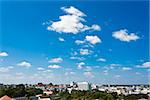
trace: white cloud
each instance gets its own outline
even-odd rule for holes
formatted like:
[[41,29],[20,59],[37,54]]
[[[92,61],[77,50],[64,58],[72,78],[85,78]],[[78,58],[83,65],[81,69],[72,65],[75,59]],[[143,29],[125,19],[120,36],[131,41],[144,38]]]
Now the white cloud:
[[17,64],[18,66],[28,68],[32,66],[31,63],[30,63],[26,61],[23,61]]
[[50,60],[49,59],[49,63],[60,63],[64,60],[62,58],[58,57],[59,58],[54,58]]
[[94,36],[86,36],[84,40],[77,40],[74,42],[78,45],[83,45],[83,47],[92,47],[96,44],[101,43],[101,39],[97,36],[96,35]]
[[0,52],[0,57],[4,57],[8,56],[8,53],[6,52]]
[[106,62],[106,59],[102,58],[98,58],[100,59],[97,59],[97,61]]
[[146,62],[142,64],[144,66],[149,68],[150,66],[150,62]]
[[121,66],[120,64],[110,64],[110,68],[113,69],[113,68]]
[[87,41],[94,45],[94,44],[101,43],[101,39],[97,36],[86,36],[85,39]]
[[139,35],[138,37],[135,33],[131,33],[129,34],[127,29],[122,29],[120,30],[112,33],[114,34],[112,36],[115,38],[121,40],[119,41],[129,42],[133,40],[135,41],[140,38],[139,37]]
[[93,26],[92,24],[92,29],[97,30],[101,30],[100,26],[95,24]]
[[105,67],[105,68],[111,70],[109,69],[114,69],[114,68],[122,66],[119,64],[111,64],[106,66]]
[[86,16],[84,13],[77,9],[72,6],[68,8],[66,7],[61,7],[62,10],[69,14],[79,16]]
[[86,41],[76,40],[75,43],[78,45],[86,43],[84,42]]
[[82,69],[85,64],[84,62],[81,62],[77,64],[77,68],[80,69]]
[[59,37],[59,39],[58,37],[59,41],[64,42],[65,41],[64,38]]
[[77,16],[73,15],[63,15],[65,16],[61,16],[59,17],[60,21],[55,22],[51,22],[53,23],[49,26],[48,27],[47,29],[50,30],[55,31],[60,33],[64,32],[62,33],[71,33],[76,34],[83,31],[88,27],[86,26],[85,26],[80,22],[85,20]]
[[12,68],[13,69],[15,67],[11,66],[8,66],[10,67],[0,67],[0,72],[3,73],[10,72]]
[[56,65],[49,65],[48,68],[54,69],[58,69],[63,67],[62,66]]
[[133,69],[128,67],[127,67],[123,67],[122,70],[124,71],[128,71]]
[[88,55],[92,53],[92,51],[87,49],[80,49],[80,54],[83,55]]
[[94,76],[92,72],[88,71],[86,72],[83,73],[83,75],[87,76],[85,77],[93,78]]
[[145,62],[141,65],[138,65],[135,67],[140,68],[150,68],[150,62]]
[[42,71],[46,69],[42,67],[38,67],[37,70]]
[[53,72],[51,71],[53,70],[46,69],[42,67],[38,67],[37,69],[39,74],[44,74]]
[[54,22],[53,20],[51,25],[47,27],[48,30],[55,31],[60,33],[64,32],[62,33],[71,33],[76,34],[80,32],[83,32],[89,30],[95,30],[99,31],[100,30],[100,26],[99,26],[95,24],[91,26],[92,27],[83,24],[82,22],[86,22],[86,21],[83,17],[87,16],[84,13],[72,6],[70,7],[62,7],[61,10],[62,10],[66,13],[68,14],[60,16],[59,17],[60,21],[59,21]]
[[78,60],[82,61],[86,59],[83,57],[77,57],[73,56],[69,58],[73,60]]

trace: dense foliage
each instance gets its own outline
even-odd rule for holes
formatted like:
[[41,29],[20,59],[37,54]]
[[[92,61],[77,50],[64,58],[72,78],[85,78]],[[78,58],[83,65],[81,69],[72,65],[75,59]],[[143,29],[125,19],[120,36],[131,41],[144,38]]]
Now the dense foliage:
[[43,94],[43,91],[41,89],[37,89],[33,87],[28,87],[24,88],[26,87],[22,84],[16,86],[15,87],[13,86],[7,86],[9,87],[5,86],[6,87],[0,87],[0,97],[5,96],[3,95],[7,95],[11,97],[21,97],[25,96],[29,97],[30,96],[34,96],[38,94]]
[[117,95],[117,93],[109,93],[98,91],[81,91],[73,90],[70,94],[67,90],[63,92],[60,92],[59,94],[60,98],[62,99],[60,100],[135,100],[143,98],[148,99],[148,96],[143,94],[133,95],[123,96],[125,95]]

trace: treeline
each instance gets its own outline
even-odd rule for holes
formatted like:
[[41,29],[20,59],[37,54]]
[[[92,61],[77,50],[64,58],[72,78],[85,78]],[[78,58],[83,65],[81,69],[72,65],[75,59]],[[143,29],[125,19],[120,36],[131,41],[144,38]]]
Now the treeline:
[[34,96],[38,94],[43,94],[43,91],[41,89],[37,89],[33,87],[26,87],[22,84],[18,85],[14,86],[16,87],[12,86],[8,86],[0,87],[0,97],[5,96],[3,95],[7,95],[14,98],[15,97],[22,97],[26,96],[27,97]]
[[89,91],[85,91],[73,90],[70,94],[67,90],[63,92],[58,93],[60,94],[59,95],[61,99],[62,100],[96,100],[94,99],[99,100],[137,100],[143,98],[148,99],[148,96],[144,94],[132,95],[125,96],[123,95],[117,95],[117,93],[110,93],[102,92],[97,90],[95,91],[96,90]]

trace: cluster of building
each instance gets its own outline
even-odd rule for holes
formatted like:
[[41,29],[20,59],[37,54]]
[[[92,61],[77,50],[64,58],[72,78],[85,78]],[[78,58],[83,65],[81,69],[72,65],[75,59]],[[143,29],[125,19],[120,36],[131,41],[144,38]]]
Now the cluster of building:
[[120,94],[126,95],[135,94],[146,94],[150,95],[150,85],[101,85],[91,84],[87,82],[73,82],[69,84],[54,85],[52,86],[40,84],[36,85],[36,88],[39,88],[43,90],[44,92],[44,93],[48,94],[52,94],[54,92],[51,92],[55,90],[60,91],[65,91],[67,89],[69,92],[70,94],[72,90],[79,90],[84,91],[82,90],[88,91],[93,90],[93,89],[109,93],[115,92],[119,95]]
[[[43,91],[43,94],[38,95],[31,97],[31,100],[51,100],[50,98],[51,94],[52,96],[56,91],[59,92],[65,91],[68,90],[70,94],[72,90],[78,90],[85,91],[98,90],[104,92],[111,93],[115,92],[119,95],[120,94],[126,95],[137,94],[147,94],[150,98],[150,85],[101,85],[91,84],[87,82],[73,82],[69,84],[67,84],[53,85],[52,83],[50,84],[45,84],[39,83],[34,85],[28,84],[23,85],[26,87],[34,87],[40,89],[44,90]],[[12,99],[7,99],[10,100],[27,100],[26,98],[22,99],[24,98],[19,99],[21,98],[14,98]],[[1,97],[4,98],[11,98],[7,96],[3,96],[5,97]],[[10,85],[14,87],[17,85]],[[44,94],[47,96],[43,97],[43,95]],[[1,99],[0,97],[0,100],[4,100],[6,99]],[[1,83],[0,86],[3,86]],[[7,87],[7,85],[4,86]],[[9,84],[8,87],[10,86]],[[57,99],[57,96],[56,97]],[[59,99],[59,96],[58,97]]]
[[86,90],[84,91],[92,90],[91,84],[87,82],[73,82],[69,84],[52,85],[49,85],[48,83],[48,85],[40,83],[38,83],[35,87],[43,90],[43,94],[44,93],[48,95],[54,94],[52,93],[55,91],[63,91],[68,90],[70,94],[72,90],[82,90],[80,91]]
[[99,86],[98,89],[100,91],[105,91],[109,93],[115,92],[119,95],[120,94],[126,95],[137,94],[146,94],[150,95],[150,86],[148,85],[101,85],[103,86]]

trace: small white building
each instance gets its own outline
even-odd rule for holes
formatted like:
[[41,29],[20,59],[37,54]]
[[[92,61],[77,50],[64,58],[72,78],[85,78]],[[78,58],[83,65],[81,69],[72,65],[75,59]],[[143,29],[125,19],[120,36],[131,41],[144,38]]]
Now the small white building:
[[79,90],[86,90],[86,91],[91,89],[91,84],[90,84],[87,82],[79,82],[77,83],[78,89]]
[[52,100],[49,98],[39,98],[39,100]]

